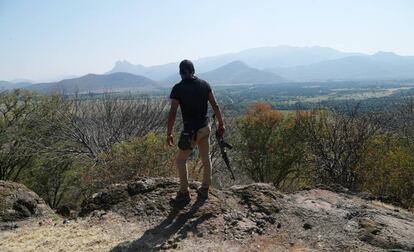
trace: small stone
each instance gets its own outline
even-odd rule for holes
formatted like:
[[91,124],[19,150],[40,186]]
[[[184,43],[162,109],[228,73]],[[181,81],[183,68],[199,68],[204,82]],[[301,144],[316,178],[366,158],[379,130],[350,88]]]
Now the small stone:
[[264,219],[268,222],[272,224],[275,224],[276,220],[273,216],[266,216]]
[[308,230],[312,228],[312,225],[308,223],[304,223],[303,228],[306,230]]
[[260,219],[256,221],[256,225],[259,227],[264,227],[265,225],[265,221]]
[[377,235],[381,232],[380,231],[379,229],[373,229],[375,230],[371,231],[372,234]]
[[260,219],[266,217],[261,213],[256,213],[255,216],[256,218]]

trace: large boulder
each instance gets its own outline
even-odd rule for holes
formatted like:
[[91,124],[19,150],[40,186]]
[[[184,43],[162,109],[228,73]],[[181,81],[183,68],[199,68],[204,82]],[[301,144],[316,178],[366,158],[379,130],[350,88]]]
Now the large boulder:
[[30,190],[25,186],[21,184],[15,182],[7,181],[0,180],[0,222],[5,222],[18,221],[33,217],[50,216],[54,215],[53,210],[47,206],[43,200],[37,194]]

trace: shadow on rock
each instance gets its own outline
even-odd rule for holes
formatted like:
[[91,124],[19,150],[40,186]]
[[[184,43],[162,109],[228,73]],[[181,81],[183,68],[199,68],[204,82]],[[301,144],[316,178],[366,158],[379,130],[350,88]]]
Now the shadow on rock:
[[197,226],[203,222],[214,216],[210,212],[200,216],[194,216],[200,207],[204,204],[205,200],[199,198],[194,203],[186,213],[184,208],[179,206],[173,207],[165,220],[153,228],[148,230],[138,239],[134,241],[123,242],[112,249],[111,252],[154,251],[177,247],[179,241],[187,238],[188,233],[198,234],[198,230]]

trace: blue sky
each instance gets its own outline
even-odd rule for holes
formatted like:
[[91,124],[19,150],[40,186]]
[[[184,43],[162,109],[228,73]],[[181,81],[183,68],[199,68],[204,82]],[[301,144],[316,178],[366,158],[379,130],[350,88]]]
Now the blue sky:
[[289,0],[284,1],[268,0],[140,0],[135,1],[79,0],[61,1],[31,0],[0,0],[0,80],[9,80],[17,78],[26,78],[40,81],[68,75],[80,75],[88,73],[102,73],[110,69],[116,60],[127,60],[135,64],[151,65],[177,61],[186,58],[192,59],[251,48],[265,46],[287,45],[300,46],[326,46],[345,51],[372,53],[379,51],[392,51],[402,55],[414,55],[414,0]]

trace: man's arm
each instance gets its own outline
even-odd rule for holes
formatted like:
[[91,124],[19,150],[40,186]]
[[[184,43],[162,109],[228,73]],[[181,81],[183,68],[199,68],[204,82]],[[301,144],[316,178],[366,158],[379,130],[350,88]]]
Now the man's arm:
[[215,115],[218,121],[218,130],[221,137],[224,133],[225,129],[223,120],[221,112],[219,107],[216,101],[213,91],[212,90],[209,94],[208,99],[211,105]]
[[175,121],[178,108],[179,104],[179,101],[176,99],[171,99],[171,103],[170,110],[168,115],[167,130],[167,144],[170,146],[174,145],[173,144],[173,137],[172,133]]

